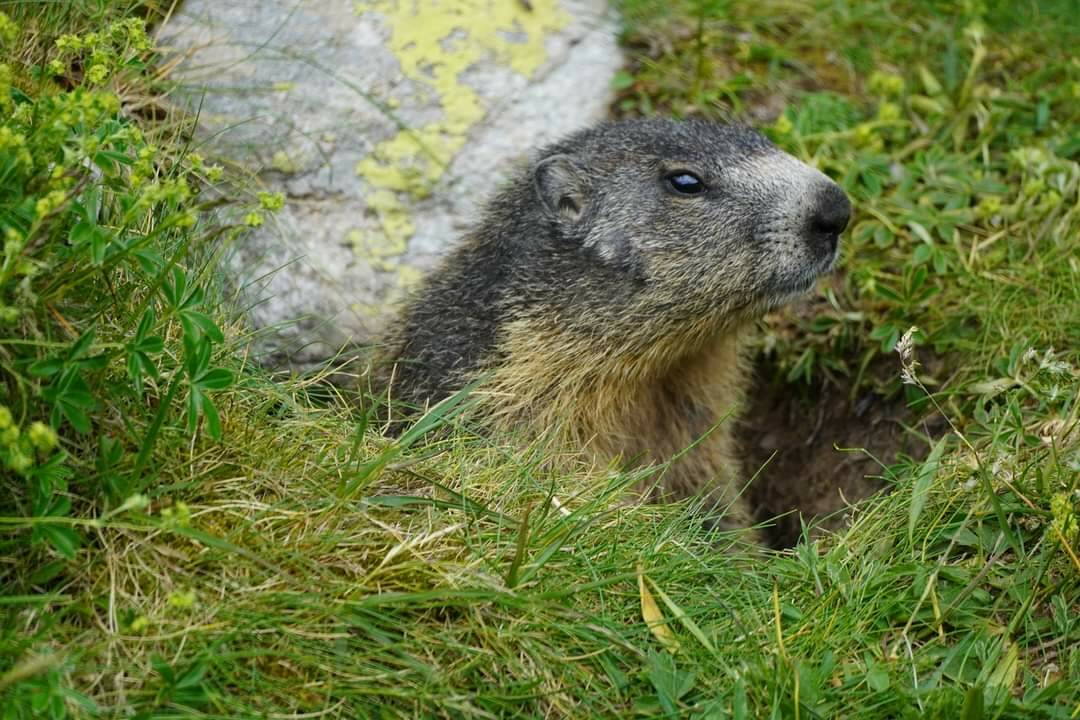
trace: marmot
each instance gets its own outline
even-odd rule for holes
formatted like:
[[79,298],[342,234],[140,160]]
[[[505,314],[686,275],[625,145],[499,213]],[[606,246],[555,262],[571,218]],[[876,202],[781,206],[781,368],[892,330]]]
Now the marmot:
[[756,318],[811,288],[817,277],[833,266],[851,207],[842,189],[825,175],[778,149],[759,133],[745,126],[654,119],[604,123],[577,133],[540,151],[489,203],[481,221],[423,282],[385,342],[392,397],[416,407],[430,406],[478,378],[477,408],[490,427],[524,429],[533,436],[554,433],[561,444],[601,463],[665,463],[697,443],[668,466],[657,485],[659,497],[682,498],[700,493],[723,515],[721,526],[742,528],[753,520],[740,496],[739,463],[729,419],[742,401],[746,379],[740,341]]

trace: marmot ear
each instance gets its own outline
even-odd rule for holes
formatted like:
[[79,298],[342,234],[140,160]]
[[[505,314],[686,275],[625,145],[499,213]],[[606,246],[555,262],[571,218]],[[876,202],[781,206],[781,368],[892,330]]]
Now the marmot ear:
[[577,222],[585,215],[587,193],[586,172],[571,155],[557,154],[543,159],[536,166],[534,172],[534,187],[539,198],[549,213],[561,220],[568,221],[572,224]]

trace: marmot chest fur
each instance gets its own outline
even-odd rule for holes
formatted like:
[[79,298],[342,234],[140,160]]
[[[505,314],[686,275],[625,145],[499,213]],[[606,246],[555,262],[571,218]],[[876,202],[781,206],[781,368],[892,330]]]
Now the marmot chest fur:
[[726,517],[725,525],[747,525],[751,515],[738,498],[739,472],[729,419],[742,400],[745,378],[739,340],[761,314],[808,290],[836,261],[839,236],[849,220],[850,204],[841,189],[825,175],[784,153],[750,128],[698,122],[641,120],[600,124],[546,148],[492,199],[479,223],[412,296],[386,344],[392,397],[418,408],[433,404],[478,378],[477,410],[490,426],[550,436],[602,463],[663,463],[682,453],[661,477],[657,494],[679,498],[702,492]]

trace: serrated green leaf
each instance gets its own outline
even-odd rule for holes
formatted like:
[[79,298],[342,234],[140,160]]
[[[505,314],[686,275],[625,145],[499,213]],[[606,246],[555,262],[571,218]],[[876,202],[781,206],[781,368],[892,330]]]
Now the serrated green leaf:
[[164,348],[164,343],[162,338],[155,336],[143,338],[131,347],[138,353],[160,353]]
[[202,409],[203,396],[197,387],[192,387],[187,398],[187,410],[186,414],[187,426],[189,432],[193,432],[197,426],[197,421]]
[[222,436],[222,432],[219,414],[213,400],[208,396],[203,396],[202,401],[202,413],[206,420],[206,429],[209,436],[216,441],[220,440]]
[[148,307],[144,312],[137,329],[135,337],[136,343],[141,342],[152,330],[156,322],[156,314],[152,307]]
[[71,245],[77,247],[91,242],[95,229],[95,225],[84,220],[74,225],[69,232],[69,241]]
[[68,360],[70,361],[78,359],[90,349],[95,337],[95,331],[91,328],[84,333],[72,346],[68,354]]
[[172,282],[165,282],[162,286],[162,291],[170,305],[175,308],[179,308],[180,304],[186,293],[187,279],[183,271],[179,267],[174,267],[171,272]]
[[175,686],[178,689],[190,688],[200,684],[207,670],[208,666],[205,659],[201,658],[176,679]]
[[92,370],[101,369],[107,366],[110,360],[110,356],[104,353],[102,353],[97,355],[79,360],[77,363],[80,368]]
[[214,368],[200,375],[194,382],[201,387],[200,388],[212,390],[218,390],[226,388],[232,385],[235,379],[234,375],[231,371],[224,368]]
[[127,367],[128,375],[135,386],[136,391],[141,397],[142,391],[142,362],[139,353],[131,353],[127,359]]
[[90,253],[92,265],[100,266],[104,261],[109,242],[109,237],[96,226],[91,234],[90,243]]
[[56,405],[74,429],[81,433],[85,434],[90,432],[92,428],[90,420],[88,416],[83,409],[77,406],[71,405],[62,401]]
[[129,166],[133,164],[133,159],[127,154],[112,150],[100,150],[95,155],[95,162],[96,164],[99,158],[109,161],[112,161],[124,165]]
[[51,524],[41,524],[40,528],[43,536],[56,551],[69,560],[74,559],[76,553],[81,544],[81,536],[72,528],[64,526]]
[[90,409],[96,406],[96,402],[90,393],[82,390],[66,390],[60,398],[61,401],[74,406],[86,409]]
[[890,680],[887,668],[880,663],[872,661],[868,667],[866,677],[867,683],[872,691],[881,692],[889,688]]
[[53,560],[39,567],[30,575],[28,580],[31,585],[42,585],[48,583],[60,574],[68,564],[63,560]]
[[[163,262],[160,253],[155,250],[149,249],[142,249],[134,253],[136,260],[143,272],[149,275],[156,275],[161,268]],[[162,291],[164,295],[165,289],[163,285]]]
[[197,378],[208,370],[211,351],[211,343],[205,338],[196,339],[192,336],[185,334],[184,338],[185,354],[185,366],[190,378]]
[[912,232],[928,246],[932,246],[934,242],[929,232],[920,222],[910,221],[907,226],[912,230]]
[[611,87],[616,90],[622,90],[631,87],[634,82],[634,76],[630,73],[624,70],[621,70],[616,72],[611,81]]
[[180,308],[187,310],[202,303],[204,295],[204,290],[200,287],[195,287],[183,301]]
[[64,360],[60,358],[49,358],[39,361],[31,365],[28,370],[29,374],[34,377],[48,377],[57,373],[63,368]]
[[[222,343],[224,339],[223,333],[213,321],[211,318],[203,313],[191,310],[183,310],[180,317],[185,318],[199,328],[209,338],[215,343]],[[187,325],[184,330],[187,331]]]
[[100,185],[94,184],[90,184],[82,196],[82,202],[84,218],[95,225],[99,216],[102,203],[102,189]]
[[151,664],[154,669],[161,677],[167,685],[174,685],[175,681],[175,674],[170,664],[162,657],[156,653],[151,656]]

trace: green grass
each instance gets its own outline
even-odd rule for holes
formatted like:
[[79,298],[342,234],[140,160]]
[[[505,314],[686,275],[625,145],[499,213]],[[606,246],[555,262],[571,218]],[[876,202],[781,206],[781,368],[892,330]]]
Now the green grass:
[[[1080,560],[1076,559],[1080,471],[1080,67],[1072,56],[1078,34],[1070,3],[862,3],[735,1],[650,4],[625,2],[630,67],[619,78],[618,114],[758,115],[783,147],[816,163],[842,182],[857,206],[841,271],[806,309],[772,316],[763,326],[762,358],[781,381],[810,393],[823,384],[908,398],[914,418],[937,412],[950,422],[923,461],[900,458],[883,470],[892,491],[852,510],[850,528],[776,554],[703,531],[689,506],[627,505],[619,494],[634,478],[554,474],[542,453],[468,435],[384,439],[349,398],[314,379],[279,381],[244,363],[247,335],[216,283],[216,253],[242,227],[217,227],[198,194],[219,175],[185,145],[182,117],[135,128],[133,117],[162,90],[148,74],[154,58],[126,28],[59,58],[55,38],[98,31],[134,10],[124,3],[0,4],[20,25],[4,35],[6,145],[0,146],[0,228],[8,245],[0,280],[0,403],[12,413],[0,442],[0,717],[447,717],[548,716],[1074,718],[1080,715]],[[98,101],[82,107],[94,64],[105,67]],[[272,210],[277,200],[244,196],[252,214]],[[38,70],[56,58],[66,63],[55,76]],[[911,325],[911,351],[894,352]]]

